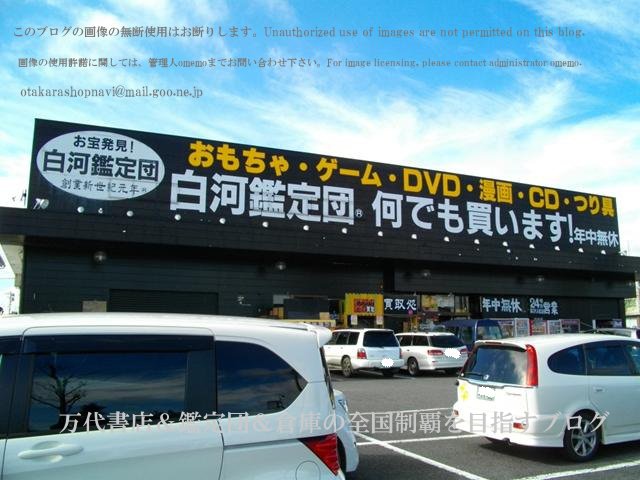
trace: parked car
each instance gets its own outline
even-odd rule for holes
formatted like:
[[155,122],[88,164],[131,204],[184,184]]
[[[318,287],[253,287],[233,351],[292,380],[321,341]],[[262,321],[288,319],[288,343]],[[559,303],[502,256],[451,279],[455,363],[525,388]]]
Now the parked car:
[[418,332],[414,333],[404,333],[396,335],[400,344],[402,356],[406,363],[406,368],[410,376],[417,376],[421,370],[443,370],[448,373],[457,373],[464,364],[468,357],[468,350],[462,341],[452,333],[444,332]]
[[336,405],[336,422],[338,441],[338,449],[339,461],[341,469],[345,474],[354,472],[357,468],[359,463],[359,454],[357,448],[356,438],[353,432],[349,415],[349,410],[346,396],[340,390],[334,390]]
[[[0,322],[0,460],[2,480],[55,478],[76,479],[223,479],[345,478],[339,467],[336,426],[324,421],[335,413],[329,373],[323,362],[322,345],[330,339],[330,331],[321,327],[242,318],[168,314],[107,313],[97,314],[69,314],[18,315]],[[311,425],[303,419],[312,416],[321,420]]]
[[634,339],[640,339],[640,328],[598,328],[594,331],[597,333],[616,335],[633,338]]
[[340,369],[344,377],[349,377],[361,370],[373,370],[380,371],[386,376],[393,376],[404,364],[400,351],[400,347],[393,331],[388,329],[366,328],[362,329],[340,329],[333,332],[331,340],[323,347],[329,368]]
[[473,347],[474,343],[479,340],[501,339],[503,336],[501,328],[497,321],[489,319],[455,319],[444,322],[444,325],[447,330],[457,336],[467,347],[470,352]]
[[490,440],[531,446],[550,447],[562,447],[567,457],[576,461],[586,461],[593,458],[601,444],[611,444],[640,439],[640,410],[637,405],[640,394],[640,342],[610,335],[582,334],[547,335],[478,342],[458,378],[457,400],[453,407],[457,428],[463,431],[486,436]]

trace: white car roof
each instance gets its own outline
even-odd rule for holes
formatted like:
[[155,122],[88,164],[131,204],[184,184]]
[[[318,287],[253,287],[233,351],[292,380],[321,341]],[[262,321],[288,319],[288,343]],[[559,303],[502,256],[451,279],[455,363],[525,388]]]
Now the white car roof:
[[397,335],[407,336],[411,335],[416,336],[455,336],[454,334],[450,332],[438,331],[434,331],[432,332],[410,332],[398,333]]
[[27,329],[42,327],[157,327],[190,328],[204,328],[213,329],[215,333],[231,334],[235,331],[254,332],[258,329],[268,329],[281,328],[290,331],[311,331],[317,334],[319,346],[324,344],[331,339],[331,331],[324,327],[301,323],[290,323],[273,320],[244,317],[167,313],[104,312],[100,313],[75,312],[65,313],[48,313],[5,316],[0,319],[0,336],[21,336]]
[[566,333],[564,334],[558,334],[538,335],[491,340],[481,340],[475,343],[481,345],[490,345],[494,344],[509,345],[513,345],[524,348],[528,345],[538,348],[558,349],[571,346],[576,344],[587,343],[610,340],[622,341],[626,339],[620,336],[600,334],[596,335],[591,333]]

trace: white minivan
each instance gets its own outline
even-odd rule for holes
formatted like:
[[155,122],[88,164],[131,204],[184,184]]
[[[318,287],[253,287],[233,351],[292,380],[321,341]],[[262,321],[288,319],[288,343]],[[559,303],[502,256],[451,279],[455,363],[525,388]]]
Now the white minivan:
[[585,461],[593,458],[601,444],[610,444],[640,439],[640,342],[611,335],[564,334],[560,335],[547,335],[478,342],[458,377],[457,400],[453,407],[457,428],[466,432],[482,435],[491,440],[539,447],[562,447],[569,458],[576,461]]
[[330,479],[345,478],[339,468],[333,395],[321,347],[330,337],[330,331],[321,327],[242,318],[168,314],[110,313],[62,313],[4,317],[0,323],[0,460],[2,480],[57,479],[190,479]]

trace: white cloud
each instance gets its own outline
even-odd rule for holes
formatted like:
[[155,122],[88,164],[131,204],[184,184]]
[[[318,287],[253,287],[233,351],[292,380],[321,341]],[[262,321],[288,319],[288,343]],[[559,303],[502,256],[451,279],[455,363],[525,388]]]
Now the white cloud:
[[282,22],[297,22],[297,18],[296,13],[292,5],[286,0],[252,0],[251,4],[253,8],[273,19]]
[[610,35],[626,39],[638,37],[638,24],[640,24],[640,0],[582,0],[578,1],[572,0],[516,0],[520,3],[532,9],[542,17],[553,21],[556,26],[573,25],[584,25]]

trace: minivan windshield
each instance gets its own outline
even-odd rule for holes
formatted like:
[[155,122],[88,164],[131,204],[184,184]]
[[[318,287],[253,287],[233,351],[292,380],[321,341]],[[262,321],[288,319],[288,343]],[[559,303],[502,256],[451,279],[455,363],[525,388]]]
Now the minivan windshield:
[[446,348],[456,348],[463,347],[464,343],[454,335],[434,335],[430,337],[431,344],[433,347]]
[[519,385],[524,385],[526,381],[527,367],[527,356],[525,350],[515,347],[491,346],[479,346],[472,354],[469,360],[463,370],[461,376],[470,379],[477,379],[492,382]]
[[485,326],[479,325],[477,328],[477,336],[476,340],[486,340],[503,339],[500,327],[495,325],[489,325]]
[[397,339],[392,331],[377,331],[373,330],[365,332],[364,336],[363,345],[365,347],[398,347],[399,345]]

